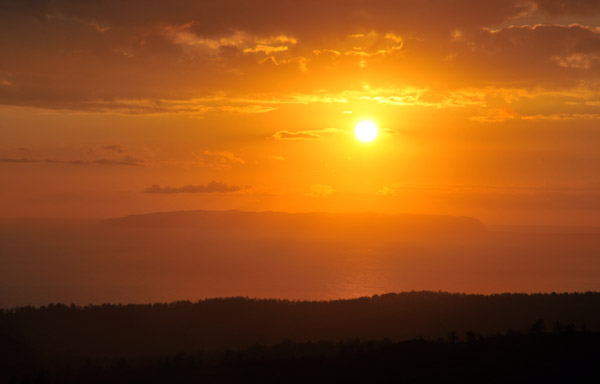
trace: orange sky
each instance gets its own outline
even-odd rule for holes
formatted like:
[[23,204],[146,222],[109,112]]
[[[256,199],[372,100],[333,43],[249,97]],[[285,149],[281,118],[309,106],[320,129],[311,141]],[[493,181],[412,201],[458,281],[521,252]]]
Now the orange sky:
[[[163,210],[220,209],[296,211],[370,211],[450,214],[474,216],[486,223],[596,225],[600,223],[600,5],[597,0],[413,0],[385,1],[381,0],[131,1],[0,1],[0,216],[77,217],[105,217]],[[372,144],[359,143],[352,134],[353,126],[364,118],[377,122],[381,133]]]

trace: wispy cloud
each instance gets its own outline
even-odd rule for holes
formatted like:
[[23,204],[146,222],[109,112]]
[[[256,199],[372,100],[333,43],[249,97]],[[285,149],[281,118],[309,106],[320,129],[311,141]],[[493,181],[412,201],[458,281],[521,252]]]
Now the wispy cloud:
[[38,158],[0,158],[0,163],[12,163],[16,164],[37,163],[63,164],[70,165],[92,165],[125,166],[137,166],[141,167],[145,166],[145,161],[129,156],[124,156],[118,159],[109,159],[103,158],[92,160],[64,160],[60,159]]
[[273,137],[278,140],[307,140],[322,139],[322,137],[312,131],[302,131],[294,132],[283,130],[284,131],[279,131],[274,134]]
[[45,161],[43,160],[27,158],[0,158],[0,163],[35,163]]
[[125,151],[124,147],[121,145],[106,145],[102,147],[103,149],[115,152],[119,154],[123,154]]
[[376,195],[379,196],[397,196],[397,191],[392,188],[388,187],[384,187],[377,191],[376,190]]
[[335,189],[328,185],[318,184],[314,184],[309,187],[309,191],[305,194],[305,196],[312,197],[325,197],[329,196],[335,192]]
[[130,156],[123,156],[122,158],[118,159],[102,159],[94,160],[93,163],[97,164],[108,165],[112,165],[135,166],[144,166],[144,161]]
[[234,185],[230,185],[220,182],[212,181],[205,185],[187,185],[179,187],[172,187],[168,186],[162,187],[156,184],[149,187],[144,190],[144,193],[161,194],[195,193],[224,193],[235,192],[243,189],[242,187]]
[[239,30],[229,34],[211,38],[202,36],[196,32],[199,26],[199,22],[188,22],[183,24],[166,26],[163,31],[164,36],[171,40],[173,44],[179,46],[185,55],[199,54],[212,55],[216,56],[223,47],[234,47],[240,50],[244,53],[263,53],[267,55],[279,52],[284,52],[297,43],[297,39],[291,36],[279,34],[279,35],[262,36],[255,35],[245,32]]
[[600,13],[600,2],[593,0],[580,0],[576,1],[572,0],[531,0],[540,10],[556,15],[572,14],[577,15],[587,15],[596,13]]
[[278,108],[273,106],[257,105],[252,105],[236,106],[228,105],[220,108],[223,112],[233,112],[243,114],[256,114],[267,113]]
[[325,135],[330,134],[346,134],[349,132],[341,129],[333,128],[325,128],[318,130],[314,130],[294,131],[282,130],[275,133],[272,137],[277,140],[319,140],[323,139]]
[[231,152],[227,151],[213,151],[205,150],[200,154],[192,153],[196,159],[198,166],[212,168],[220,170],[224,169],[228,169],[235,165],[241,165],[245,164],[245,160]]
[[560,114],[535,115],[527,116],[520,117],[524,120],[593,120],[600,119],[600,113],[562,113]]

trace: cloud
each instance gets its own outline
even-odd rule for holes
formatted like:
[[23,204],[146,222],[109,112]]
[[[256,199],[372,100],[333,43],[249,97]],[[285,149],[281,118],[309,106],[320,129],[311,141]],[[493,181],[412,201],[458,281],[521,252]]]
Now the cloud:
[[397,106],[414,106],[444,108],[462,108],[476,106],[485,106],[485,93],[476,89],[468,89],[449,91],[436,91],[428,88],[406,87],[401,88],[382,88],[369,90],[365,96],[356,96],[361,100],[373,101],[379,104],[385,104]]
[[306,131],[292,132],[286,130],[282,131],[279,131],[274,134],[273,137],[278,140],[307,140],[322,139],[322,137],[315,133],[311,131]]
[[544,114],[525,116],[521,116],[521,119],[526,120],[555,120],[553,121],[560,120],[595,120],[600,119],[600,113],[563,113],[559,114]]
[[484,29],[468,37],[472,43],[476,44],[476,48],[469,48],[467,44],[463,44],[460,53],[455,60],[456,64],[475,69],[475,64],[479,62],[479,76],[474,75],[472,79],[485,78],[499,82],[520,82],[524,84],[561,88],[568,86],[576,86],[584,80],[591,80],[590,76],[596,76],[600,71],[600,29],[578,24],[563,25],[555,24],[538,24],[534,25],[516,25],[498,29]]
[[376,190],[376,195],[379,196],[397,196],[397,192],[393,189],[389,187],[383,187],[383,188],[377,191]]
[[[595,0],[445,0],[361,1],[335,0],[306,2],[293,0],[222,0],[217,3],[176,0],[168,3],[133,0],[122,2],[103,0],[92,2],[64,1],[2,1],[0,19],[0,105],[107,113],[146,114],[186,114],[201,118],[209,113],[265,113],[285,103],[309,103],[324,102],[322,95],[348,90],[390,107],[411,106],[471,106],[479,101],[451,93],[458,89],[479,88],[493,84],[547,88],[593,82],[600,73],[599,30],[594,26],[579,25],[598,13],[600,3]],[[361,87],[364,80],[372,83],[372,88],[425,89],[427,93],[372,94]],[[233,102],[257,94],[267,103]],[[225,95],[224,99],[199,101],[198,95]],[[291,100],[290,95],[302,95],[305,100]],[[520,25],[533,19],[539,25]],[[179,99],[170,99],[164,95],[178,95]]]
[[119,154],[123,154],[125,150],[123,146],[119,145],[108,145],[101,147],[106,150],[113,151]]
[[186,54],[196,53],[218,55],[220,50],[225,47],[234,47],[241,50],[244,53],[263,53],[267,55],[278,52],[284,52],[288,50],[290,45],[295,45],[298,41],[293,37],[279,34],[279,35],[260,36],[238,30],[232,33],[218,37],[204,37],[197,33],[198,26],[198,22],[193,21],[177,25],[169,25],[164,28],[164,34],[175,44],[183,49]]
[[538,9],[554,15],[587,15],[589,14],[600,13],[600,3],[596,0],[532,0]]
[[171,166],[187,168],[210,168],[219,171],[227,170],[237,166],[240,166],[246,164],[245,160],[232,152],[221,150],[205,150],[201,152],[191,152],[191,159],[175,160],[166,160],[162,161],[163,164]]
[[144,166],[144,161],[130,156],[124,156],[119,159],[101,159],[93,160],[92,163],[106,165],[112,165],[135,166]]
[[261,52],[267,55],[269,55],[276,52],[284,52],[288,50],[288,46],[271,46],[259,44],[254,47],[250,48],[247,48],[242,51],[245,53],[249,53],[251,52],[256,53]]
[[233,106],[229,105],[221,107],[221,110],[227,112],[233,112],[243,114],[258,114],[270,112],[277,109],[276,107],[270,106],[257,105],[239,106]]
[[212,181],[205,185],[187,185],[179,187],[170,187],[168,186],[162,187],[156,184],[152,185],[152,186],[145,189],[143,193],[164,194],[191,193],[226,193],[239,191],[243,187],[232,185],[227,185],[227,184],[215,181]]
[[573,53],[563,57],[557,56],[552,57],[552,60],[557,61],[558,65],[564,68],[585,69],[587,70],[592,68],[596,61],[597,62],[600,57],[598,54],[593,54]]
[[[0,104],[28,106],[56,109],[136,113],[165,113],[160,102],[166,94],[179,95],[188,100],[198,95],[200,84],[203,94],[221,92],[224,84],[235,84],[247,90],[253,87],[266,94],[280,89],[287,93],[305,88],[324,89],[341,73],[334,62],[352,63],[359,59],[342,53],[355,51],[379,60],[397,47],[408,44],[408,37],[415,36],[432,42],[458,28],[467,31],[500,24],[530,7],[521,0],[457,0],[407,1],[393,2],[385,0],[358,1],[338,0],[305,2],[293,0],[223,0],[216,3],[199,1],[175,0],[168,3],[133,0],[122,2],[103,0],[91,2],[65,0],[61,1],[2,1],[0,16],[0,56],[4,58],[0,71],[11,74],[10,78],[1,75]],[[115,102],[119,100],[143,100],[152,102],[131,105]],[[179,111],[172,105],[165,110],[170,113],[194,113],[194,109]],[[299,82],[288,74],[302,74],[316,73]],[[353,51],[353,44],[369,40],[367,44]],[[358,31],[377,31],[356,38]],[[49,62],[55,70],[47,71]]]
[[281,162],[285,161],[285,158],[283,156],[275,155],[270,155],[268,159],[272,161],[276,161]]
[[341,52],[335,50],[329,49],[315,49],[314,51],[313,49],[313,54],[317,55],[318,56],[324,54],[329,54],[335,56],[340,56],[341,54]]
[[124,156],[118,159],[107,159],[103,158],[92,160],[69,160],[38,158],[0,158],[0,163],[14,163],[18,164],[31,163],[68,164],[66,165],[92,165],[97,164],[97,165],[120,166],[137,166],[141,167],[145,166],[145,162],[143,160],[134,158],[130,156]]
[[515,111],[510,108],[501,108],[493,109],[495,108],[490,108],[486,110],[486,115],[476,116],[471,116],[469,120],[484,123],[498,123],[517,118],[518,116]]
[[309,192],[305,193],[305,196],[312,197],[325,197],[329,196],[335,192],[335,191],[331,186],[319,184],[314,184],[309,187]]
[[34,159],[28,158],[0,158],[0,163],[35,163],[43,161],[43,160]]
[[197,165],[201,166],[206,167],[214,168],[220,170],[224,169],[228,169],[235,165],[242,165],[246,163],[242,158],[235,155],[234,153],[226,151],[212,151],[206,150],[201,153],[203,154],[198,155],[194,153],[193,154],[197,161]]
[[324,135],[331,134],[349,133],[345,130],[334,128],[323,128],[325,129],[317,130],[293,131],[284,130],[276,132],[272,137],[277,140],[320,140],[324,138]]

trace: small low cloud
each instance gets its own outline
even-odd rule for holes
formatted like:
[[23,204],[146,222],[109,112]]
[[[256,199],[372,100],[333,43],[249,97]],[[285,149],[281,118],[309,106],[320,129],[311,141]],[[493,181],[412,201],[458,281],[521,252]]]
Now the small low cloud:
[[247,48],[242,51],[245,53],[257,53],[261,52],[267,55],[269,55],[275,52],[284,52],[288,50],[288,48],[289,47],[280,45],[281,46],[273,46],[260,44],[253,47]]
[[173,187],[167,186],[163,187],[155,184],[145,189],[143,193],[164,194],[191,193],[224,193],[240,191],[243,188],[239,186],[231,185],[216,181],[212,181],[205,185],[187,185],[179,187]]
[[376,190],[376,195],[379,196],[397,196],[397,192],[393,189],[389,187],[384,187],[377,191]]
[[292,132],[284,130],[285,131],[279,131],[274,134],[273,137],[278,140],[317,140],[322,139],[322,137],[310,131],[306,131]]
[[335,192],[335,190],[331,186],[319,184],[314,184],[310,186],[309,191],[305,195],[309,197],[325,197],[329,196]]
[[269,155],[269,160],[274,161],[278,161],[282,162],[286,160],[285,159],[283,156],[275,155],[271,155],[270,157]]
[[498,123],[517,118],[518,114],[514,110],[510,108],[496,108],[496,109],[488,109],[484,115],[470,117],[470,120],[481,123]]
[[193,154],[199,166],[213,168],[219,170],[228,169],[235,165],[242,165],[246,162],[240,157],[231,152],[225,151],[214,151],[204,150],[201,155],[194,153]]
[[125,151],[124,147],[120,145],[107,145],[102,147],[104,148],[102,149],[115,152],[119,154],[123,154]]
[[165,161],[164,163],[173,166],[187,168],[210,168],[219,171],[226,170],[246,164],[246,161],[235,153],[223,150],[204,150],[201,152],[191,152],[191,158],[180,160]]

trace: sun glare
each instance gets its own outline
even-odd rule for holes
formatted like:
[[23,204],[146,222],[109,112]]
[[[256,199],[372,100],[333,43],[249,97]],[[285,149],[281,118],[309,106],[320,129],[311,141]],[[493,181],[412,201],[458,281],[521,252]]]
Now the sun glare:
[[356,125],[355,130],[355,135],[358,140],[365,143],[373,141],[376,137],[378,133],[377,127],[374,122],[368,121],[361,121]]

